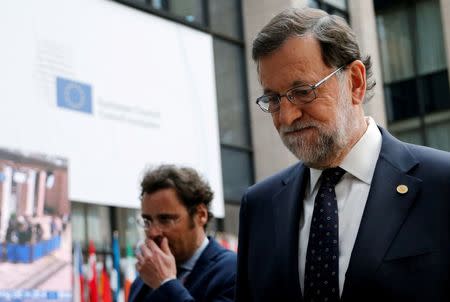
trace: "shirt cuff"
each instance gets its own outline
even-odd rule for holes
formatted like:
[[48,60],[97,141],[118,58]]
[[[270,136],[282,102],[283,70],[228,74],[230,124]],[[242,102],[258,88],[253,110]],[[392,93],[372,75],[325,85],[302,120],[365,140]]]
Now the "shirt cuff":
[[165,279],[161,282],[160,286],[161,286],[167,282],[171,280],[175,280],[177,278],[173,277],[170,277]]

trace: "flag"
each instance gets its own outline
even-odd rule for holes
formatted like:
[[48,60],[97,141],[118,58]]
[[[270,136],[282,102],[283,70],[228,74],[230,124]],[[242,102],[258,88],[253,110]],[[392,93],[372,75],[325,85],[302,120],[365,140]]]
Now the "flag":
[[135,271],[133,255],[133,251],[130,245],[127,245],[127,253],[126,262],[125,273],[124,288],[125,302],[128,302],[128,298],[132,282],[134,281],[135,277]]
[[73,284],[74,282],[73,289],[73,302],[84,302],[84,278],[82,268],[83,260],[80,245],[79,242],[75,243],[73,261]]
[[98,296],[97,281],[96,266],[96,262],[95,247],[93,242],[92,239],[89,243],[89,260],[88,275],[89,297],[89,302],[98,302]]
[[104,302],[112,302],[112,296],[110,284],[110,279],[108,274],[108,270],[106,262],[104,259],[102,271],[100,279],[101,279],[100,284],[99,290],[100,296],[100,300]]
[[73,110],[89,114],[92,114],[93,110],[92,105],[92,87],[88,84],[83,83],[60,77],[56,77],[57,99],[57,106],[61,108]]
[[97,288],[97,292],[99,296],[99,302],[102,302],[103,285],[104,281],[103,270],[104,265],[103,262],[101,262],[97,264],[97,272],[100,265],[100,273],[98,276]]
[[120,250],[118,236],[118,232],[114,230],[113,237],[112,247],[113,257],[113,269],[111,272],[111,290],[112,288],[114,294],[113,297],[115,302],[118,302],[118,299],[120,291],[121,286],[120,279]]

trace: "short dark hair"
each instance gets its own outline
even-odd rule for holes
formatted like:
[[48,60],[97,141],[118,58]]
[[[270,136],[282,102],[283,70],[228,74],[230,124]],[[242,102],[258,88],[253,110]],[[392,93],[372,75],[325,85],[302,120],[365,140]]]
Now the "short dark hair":
[[196,213],[196,209],[199,204],[204,204],[208,210],[208,222],[213,216],[209,209],[209,207],[214,195],[209,185],[194,169],[187,167],[178,167],[174,165],[162,165],[157,167],[148,169],[145,173],[140,185],[141,189],[140,198],[142,202],[144,194],[151,194],[163,189],[173,189],[177,192],[178,197],[186,208],[191,217]]
[[337,68],[341,66],[349,64],[355,60],[361,60],[365,66],[367,83],[365,101],[370,100],[373,96],[372,90],[376,83],[373,77],[372,68],[372,64],[370,56],[362,57],[360,51],[357,41],[356,35],[343,18],[335,15],[330,15],[326,12],[322,10],[311,8],[289,8],[276,15],[257,35],[253,42],[252,55],[254,61],[258,63],[258,60],[262,57],[270,54],[282,46],[283,43],[288,39],[295,36],[304,36],[311,34],[319,43],[321,48],[323,60],[327,66]]

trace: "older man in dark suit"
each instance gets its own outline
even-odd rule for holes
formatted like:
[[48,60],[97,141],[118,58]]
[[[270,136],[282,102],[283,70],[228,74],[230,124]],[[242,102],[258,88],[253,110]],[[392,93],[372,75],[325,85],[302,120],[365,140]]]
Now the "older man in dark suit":
[[287,148],[300,159],[299,163],[249,188],[242,200],[240,219],[237,292],[237,302],[293,301],[449,301],[450,283],[449,241],[450,191],[450,153],[400,142],[376,124],[372,118],[364,115],[363,101],[369,99],[374,82],[371,77],[370,57],[362,57],[354,34],[342,18],[318,10],[305,8],[286,10],[273,18],[256,37],[253,46],[253,55],[264,92],[256,101],[261,109],[271,115],[274,124]]

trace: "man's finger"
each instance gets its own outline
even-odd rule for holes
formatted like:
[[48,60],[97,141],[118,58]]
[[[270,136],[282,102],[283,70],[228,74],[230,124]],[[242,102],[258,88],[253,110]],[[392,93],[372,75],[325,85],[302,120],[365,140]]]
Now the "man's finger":
[[139,255],[136,255],[137,263],[140,263],[141,264],[145,262],[145,260],[141,254],[137,254]]
[[140,249],[141,250],[141,254],[144,258],[146,257],[150,257],[152,256],[152,252],[146,244],[143,244]]
[[171,251],[168,244],[168,240],[165,236],[162,240],[161,246],[161,250],[167,255],[170,255],[171,253]]
[[140,272],[142,266],[138,260],[135,265],[136,271]]
[[151,252],[156,254],[157,253],[161,251],[161,250],[158,246],[154,241],[150,240],[147,245]]
[[135,251],[134,250],[136,257],[139,254],[141,254],[141,246],[145,244],[145,241],[144,240],[140,240],[136,246]]

